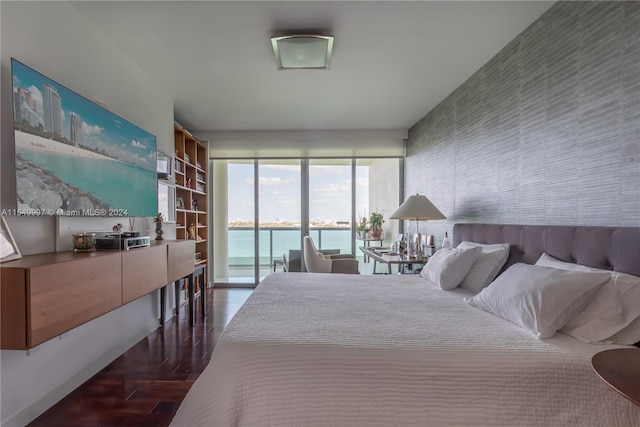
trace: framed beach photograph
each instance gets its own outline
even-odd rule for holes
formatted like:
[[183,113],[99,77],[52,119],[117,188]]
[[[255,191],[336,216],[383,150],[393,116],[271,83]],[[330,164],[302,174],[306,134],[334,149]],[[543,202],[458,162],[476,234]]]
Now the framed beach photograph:
[[[68,215],[79,216],[106,216],[106,212],[121,212],[130,217],[155,217],[157,213],[157,175],[171,177],[170,156],[161,153],[158,157],[156,136],[76,92],[12,58],[11,71],[13,90],[13,128],[15,155],[17,205],[25,208],[26,212],[47,210],[63,217],[68,209],[59,209],[60,204],[78,206],[69,210]],[[53,192],[59,197],[49,197]]]
[[4,217],[1,217],[0,232],[0,262],[3,262],[21,258],[21,255],[17,246],[9,229]]
[[184,201],[182,197],[176,197],[176,209],[185,209]]

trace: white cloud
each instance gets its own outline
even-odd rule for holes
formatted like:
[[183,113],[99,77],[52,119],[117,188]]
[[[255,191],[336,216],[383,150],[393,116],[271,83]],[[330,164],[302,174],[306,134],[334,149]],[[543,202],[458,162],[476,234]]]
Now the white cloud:
[[98,135],[102,134],[102,128],[96,125],[90,125],[83,121],[82,124],[82,133],[89,136],[92,135]]
[[319,187],[315,187],[314,192],[329,194],[332,196],[338,196],[350,192],[350,186],[345,183],[334,183]]
[[130,145],[136,148],[140,148],[142,149],[146,148],[144,144],[139,142],[135,140],[132,140]]
[[329,206],[337,204],[340,205],[349,198],[351,187],[344,183],[331,183],[325,185],[316,187],[312,189],[313,194],[313,198],[312,200],[314,205],[319,206],[325,205]]
[[[259,177],[259,184],[262,186],[278,186],[285,185],[289,184],[289,180],[281,178],[275,177],[271,178],[265,177]],[[255,182],[253,178],[247,178],[244,182],[249,185],[253,185],[254,183]]]
[[277,202],[278,206],[284,206],[291,207],[295,208],[299,210],[301,201],[299,197],[295,196],[290,196],[282,195],[277,198]]
[[351,169],[350,165],[310,165],[309,170],[310,175],[328,175],[333,176],[342,175],[348,172],[350,173]]
[[270,177],[272,178],[264,177],[259,177],[259,184],[265,186],[276,186],[285,185],[289,184],[289,180],[277,177]]

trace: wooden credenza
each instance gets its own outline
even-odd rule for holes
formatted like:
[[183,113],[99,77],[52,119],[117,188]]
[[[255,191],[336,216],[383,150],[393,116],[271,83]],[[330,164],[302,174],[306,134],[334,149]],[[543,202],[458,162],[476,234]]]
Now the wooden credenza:
[[126,251],[60,252],[29,255],[17,260],[4,263],[0,266],[0,316],[1,324],[0,349],[29,349],[162,287],[169,283],[193,273],[195,258],[195,242],[191,240],[169,241],[152,241],[150,247],[133,249]]

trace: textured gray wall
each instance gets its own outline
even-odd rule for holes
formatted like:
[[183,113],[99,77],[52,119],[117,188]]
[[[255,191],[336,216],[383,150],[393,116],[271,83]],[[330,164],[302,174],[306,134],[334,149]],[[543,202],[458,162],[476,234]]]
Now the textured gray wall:
[[455,222],[468,222],[640,226],[640,2],[563,2],[557,4],[515,39],[434,109],[410,129],[407,147],[405,194],[423,193],[448,217],[448,221],[430,221],[428,231],[438,237]]

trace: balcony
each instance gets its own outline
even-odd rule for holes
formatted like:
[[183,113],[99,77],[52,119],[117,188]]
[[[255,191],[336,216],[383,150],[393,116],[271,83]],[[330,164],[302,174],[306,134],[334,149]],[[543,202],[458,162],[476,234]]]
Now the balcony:
[[[254,278],[254,227],[245,227],[229,226],[228,231],[228,271],[230,283],[253,282]],[[259,233],[259,250],[260,280],[273,271],[274,260],[282,260],[282,255],[292,249],[300,249],[301,237],[301,232],[300,228],[282,227],[261,227]],[[319,249],[340,249],[340,253],[352,253],[352,236],[350,227],[310,227],[310,235]],[[356,247],[356,255],[362,263],[363,257]],[[277,271],[282,271],[281,266]]]

